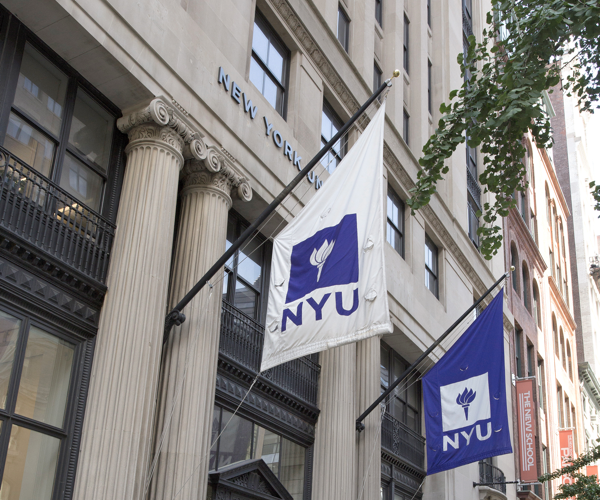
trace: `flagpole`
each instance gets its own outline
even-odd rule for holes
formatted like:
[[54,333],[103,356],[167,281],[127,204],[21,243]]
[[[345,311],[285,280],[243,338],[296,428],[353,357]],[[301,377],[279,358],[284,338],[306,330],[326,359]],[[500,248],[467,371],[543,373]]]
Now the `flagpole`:
[[362,421],[413,371],[452,331],[509,275],[511,271],[508,271],[497,281],[459,318],[453,323],[451,327],[444,332],[424,353],[391,384],[387,390],[383,392],[379,398],[360,415],[356,421],[356,428],[360,433],[365,427]]
[[395,70],[392,77],[383,82],[380,86],[359,109],[296,176],[286,187],[257,218],[215,263],[196,284],[179,302],[166,317],[165,322],[163,343],[165,342],[173,325],[180,325],[185,321],[186,317],[181,311],[222,267],[281,203],[286,197],[302,180],[364,112],[377,97],[382,93],[384,89],[392,86],[392,79],[400,75],[399,70]]

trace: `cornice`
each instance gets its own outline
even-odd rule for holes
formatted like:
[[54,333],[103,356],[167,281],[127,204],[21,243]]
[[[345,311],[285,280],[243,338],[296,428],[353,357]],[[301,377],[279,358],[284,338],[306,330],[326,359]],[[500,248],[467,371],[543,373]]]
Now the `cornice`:
[[561,312],[563,318],[565,318],[569,326],[572,330],[574,332],[576,328],[576,324],[570,310],[565,301],[563,297],[553,276],[549,274],[548,280],[550,287],[551,292],[555,301],[560,307]]
[[593,395],[596,402],[596,407],[600,408],[600,383],[597,378],[589,362],[580,362],[578,365],[579,377],[589,388],[589,392]]
[[286,0],[266,0],[281,17],[289,29],[295,36],[309,58],[320,71],[325,80],[349,112],[353,115],[360,107],[360,103],[354,98],[353,94],[322,51],[294,10]]
[[567,203],[563,193],[554,168],[545,148],[538,148],[544,164],[548,177],[551,182],[553,190],[560,202],[562,210],[564,214],[565,220],[569,218],[571,214]]
[[509,224],[509,228],[513,229],[519,238],[519,243],[522,248],[525,247],[525,250],[530,257],[534,260],[542,276],[548,267],[548,266],[524,221],[516,208],[512,208],[509,213],[507,220]]

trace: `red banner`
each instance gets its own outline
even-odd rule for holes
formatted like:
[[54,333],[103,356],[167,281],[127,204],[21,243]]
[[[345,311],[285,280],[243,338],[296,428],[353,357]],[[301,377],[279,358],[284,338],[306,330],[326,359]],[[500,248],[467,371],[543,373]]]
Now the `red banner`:
[[[568,460],[575,459],[573,429],[563,430],[559,431],[560,452],[561,462],[561,468],[569,465]],[[562,484],[571,484],[573,481],[573,479],[567,475],[562,475]]]
[[517,401],[520,462],[520,477],[522,482],[537,482],[538,477],[537,464],[537,456],[535,444],[535,430],[536,426],[535,405],[533,395],[533,379],[527,379],[525,380],[517,380],[516,385]]
[[598,467],[597,465],[593,465],[593,466],[588,465],[586,468],[586,474],[587,476],[591,476],[595,475],[598,479]]

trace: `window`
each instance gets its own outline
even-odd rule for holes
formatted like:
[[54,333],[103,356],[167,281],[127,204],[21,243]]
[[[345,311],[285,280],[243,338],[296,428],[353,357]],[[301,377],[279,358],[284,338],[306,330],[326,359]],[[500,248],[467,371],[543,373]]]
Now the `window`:
[[0,362],[2,366],[0,382],[0,454],[4,463],[1,491],[10,499],[27,498],[45,499],[58,498],[64,490],[66,468],[58,465],[68,458],[70,436],[73,432],[73,419],[69,417],[75,410],[77,390],[72,390],[81,384],[77,367],[81,362],[82,350],[75,340],[49,328],[32,318],[0,310]]
[[382,1],[384,0],[375,0],[375,18],[380,27],[384,27],[382,25]]
[[[543,474],[547,474],[549,472],[548,461],[548,452],[546,447],[542,445],[542,470]],[[550,481],[546,481],[544,484],[544,499],[550,499]]]
[[[263,289],[265,281],[265,271],[267,267],[265,260],[265,252],[264,237],[257,235],[235,253],[233,257],[225,264],[223,286],[223,299],[256,321],[261,321],[263,306]],[[230,212],[228,219],[226,249],[231,246],[249,225],[234,212]]]
[[537,283],[534,278],[533,283],[533,316],[536,322],[537,327],[541,329],[542,328],[541,321],[541,309],[539,297],[539,291]]
[[211,449],[209,463],[209,470],[216,471],[232,464],[246,460],[262,458],[295,500],[302,500],[303,496],[305,469],[305,448],[276,433],[264,428],[221,407],[215,405],[213,415],[211,442],[217,442]]
[[526,193],[521,191],[520,196],[520,213],[522,218],[526,225],[527,226],[528,226],[527,215],[527,210]]
[[527,346],[527,352],[528,372],[528,376],[531,377],[535,376],[535,372],[536,368],[534,364],[534,346],[528,343]]
[[[113,140],[115,136],[115,110],[109,108],[107,103],[101,102],[89,93],[83,81],[68,68],[59,68],[31,43],[26,42],[23,50],[14,99],[7,117],[7,126],[3,144],[5,148],[43,175],[56,183],[89,209],[100,214],[108,203],[104,203],[104,193],[109,174],[109,166],[113,149]],[[84,207],[77,207],[80,212]]]
[[513,242],[511,245],[511,274],[512,286],[516,293],[519,294],[518,271],[519,266],[518,261],[518,256],[515,244]]
[[[321,147],[324,147],[337,133],[343,127],[343,122],[328,103],[324,101],[323,105],[321,131]],[[326,155],[322,158],[321,162],[325,169],[332,173],[346,153],[347,149],[347,136],[344,136],[333,145]]]
[[565,343],[564,336],[562,327],[561,326],[559,330],[560,334],[560,351],[562,362],[563,368],[566,372],[567,367],[566,366],[566,362]]
[[404,204],[398,195],[394,191],[388,184],[387,207],[387,242],[404,258],[404,240],[403,236],[404,232]]
[[[394,418],[416,433],[420,434],[421,430],[421,418],[420,414],[421,402],[421,390],[418,373],[409,377],[407,384],[401,383],[393,393],[392,399],[388,402],[388,411]],[[381,392],[385,391],[389,386],[392,383],[400,377],[409,365],[399,354],[382,341],[380,347],[380,360],[381,366],[380,370]]]
[[250,70],[250,80],[254,85],[281,116],[285,118],[286,91],[290,52],[259,11],[256,11],[253,34],[251,63]]
[[523,377],[522,355],[521,354],[522,343],[523,333],[520,328],[515,328],[515,355],[516,373],[517,377]]
[[432,113],[432,64],[430,60],[428,58],[428,110],[431,115]]
[[404,25],[403,48],[403,66],[405,71],[409,74],[409,26],[410,22],[404,13]]
[[378,63],[374,63],[373,85],[373,92],[375,92],[381,86],[382,82],[382,71],[377,64]]
[[570,343],[567,339],[566,344],[566,361],[568,369],[567,369],[569,376],[570,379],[573,380],[573,374],[572,361]]
[[425,286],[434,294],[436,298],[439,298],[438,281],[438,248],[426,234],[425,239]]
[[431,0],[427,0],[427,23],[430,28],[431,26]]
[[538,359],[537,374],[537,384],[538,400],[540,409],[545,411],[545,377],[544,364],[542,359]]
[[463,0],[463,8],[464,12],[466,15],[469,22],[470,24],[472,17],[472,0]]
[[563,398],[562,388],[558,383],[557,388],[557,406],[558,416],[559,428],[562,428],[561,429],[565,427],[564,422],[564,420],[563,403],[564,405]]
[[526,264],[523,262],[522,271],[522,279],[523,297],[523,301],[524,305],[529,312],[531,312],[531,305],[529,297],[529,275]]
[[409,145],[409,123],[410,117],[406,109],[404,109],[403,112],[403,138],[406,144]]
[[556,319],[553,312],[552,317],[552,328],[554,341],[555,355],[559,360],[560,358],[560,347],[558,335],[558,331],[557,326]]
[[350,21],[347,15],[343,9],[341,5],[338,5],[338,12],[337,37],[347,54],[349,51],[349,41]]

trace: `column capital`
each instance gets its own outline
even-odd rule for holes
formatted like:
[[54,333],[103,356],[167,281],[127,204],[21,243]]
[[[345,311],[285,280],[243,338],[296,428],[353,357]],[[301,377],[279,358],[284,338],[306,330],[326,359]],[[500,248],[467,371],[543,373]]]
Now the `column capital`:
[[164,97],[156,97],[146,107],[133,111],[117,120],[117,126],[120,131],[128,134],[130,141],[138,139],[160,139],[175,148],[185,159],[192,158],[198,160],[204,160],[207,155],[207,148],[201,133],[193,127],[181,112],[167,103]]
[[205,158],[201,159],[192,158],[185,162],[182,172],[184,180],[184,190],[195,188],[210,188],[218,190],[227,198],[235,196],[241,200],[247,202],[252,199],[252,189],[247,178],[241,175],[235,168],[232,162],[225,157],[215,146],[209,146]]

